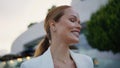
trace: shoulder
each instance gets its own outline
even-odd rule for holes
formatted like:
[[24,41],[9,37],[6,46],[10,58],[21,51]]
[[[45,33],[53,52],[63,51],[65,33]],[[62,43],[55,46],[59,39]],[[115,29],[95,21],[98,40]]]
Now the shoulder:
[[44,54],[37,57],[35,57],[29,60],[22,63],[20,68],[45,68],[46,66],[45,62],[46,63],[47,62],[51,62],[50,54],[50,50],[48,49]]
[[42,56],[38,56],[40,57],[35,57],[29,60],[25,61],[22,63],[20,68],[34,68],[39,65],[42,64]]

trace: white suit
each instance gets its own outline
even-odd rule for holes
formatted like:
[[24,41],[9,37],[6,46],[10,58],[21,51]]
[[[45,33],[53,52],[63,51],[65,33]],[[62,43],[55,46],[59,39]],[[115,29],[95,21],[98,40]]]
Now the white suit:
[[[51,54],[50,49],[49,47],[48,50],[42,55],[38,57],[36,57],[28,61],[23,62],[20,68],[54,68],[54,66]],[[79,54],[73,53],[75,52],[70,51],[71,56],[73,59],[77,67],[78,68],[93,68],[93,63],[91,58],[85,55]]]

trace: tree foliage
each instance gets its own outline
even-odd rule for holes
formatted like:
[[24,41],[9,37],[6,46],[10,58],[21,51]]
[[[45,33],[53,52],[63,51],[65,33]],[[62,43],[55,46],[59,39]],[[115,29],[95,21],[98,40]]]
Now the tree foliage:
[[49,9],[48,8],[48,12],[57,7],[54,5]]
[[115,53],[116,53],[120,52],[120,46],[119,48],[120,42],[120,0],[109,0],[109,2],[106,6],[102,6],[98,11],[92,14],[90,21],[87,22],[87,34],[86,34],[89,44],[94,48],[96,48],[102,51],[108,51],[110,50],[114,52]]

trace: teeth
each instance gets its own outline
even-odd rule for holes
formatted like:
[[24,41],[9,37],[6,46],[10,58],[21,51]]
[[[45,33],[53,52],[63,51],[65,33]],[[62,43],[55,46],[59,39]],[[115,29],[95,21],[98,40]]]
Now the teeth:
[[79,36],[79,32],[73,32],[74,35]]

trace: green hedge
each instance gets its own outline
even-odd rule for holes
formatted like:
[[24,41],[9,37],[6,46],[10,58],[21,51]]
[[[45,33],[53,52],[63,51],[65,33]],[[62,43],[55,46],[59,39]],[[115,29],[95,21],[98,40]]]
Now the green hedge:
[[115,53],[116,53],[120,52],[120,46],[119,48],[120,44],[120,0],[109,0],[109,2],[106,6],[102,6],[97,12],[92,14],[90,21],[87,22],[87,34],[86,34],[89,44],[94,48],[96,48],[102,51],[108,51],[110,50],[114,52]]

